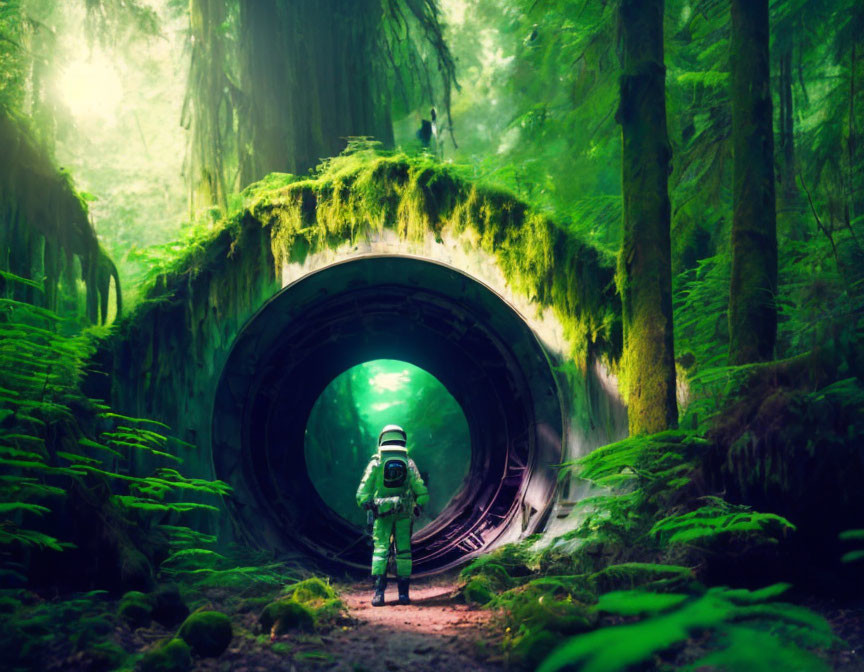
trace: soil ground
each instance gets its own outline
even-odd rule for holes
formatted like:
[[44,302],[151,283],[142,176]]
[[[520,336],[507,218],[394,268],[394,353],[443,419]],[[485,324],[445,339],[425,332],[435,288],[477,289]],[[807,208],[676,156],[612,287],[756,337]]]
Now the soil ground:
[[[504,669],[499,643],[500,635],[490,623],[492,612],[470,608],[456,598],[454,581],[452,576],[412,581],[411,593],[412,605],[398,605],[395,580],[388,584],[385,607],[371,607],[372,584],[367,581],[337,587],[347,608],[346,618],[328,633],[314,635],[294,634],[282,635],[269,644],[247,638],[235,638],[227,651],[217,659],[197,661],[196,670],[244,672],[326,670],[336,672],[436,672],[440,671],[493,672]],[[254,615],[249,614],[249,628],[253,628]]]

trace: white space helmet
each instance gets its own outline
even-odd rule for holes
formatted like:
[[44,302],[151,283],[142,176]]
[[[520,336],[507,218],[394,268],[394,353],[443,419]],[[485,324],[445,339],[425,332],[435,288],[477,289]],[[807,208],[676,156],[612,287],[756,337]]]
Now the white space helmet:
[[407,439],[407,434],[403,428],[395,424],[391,424],[384,427],[379,434],[378,443],[378,447],[387,446],[393,446],[406,447]]

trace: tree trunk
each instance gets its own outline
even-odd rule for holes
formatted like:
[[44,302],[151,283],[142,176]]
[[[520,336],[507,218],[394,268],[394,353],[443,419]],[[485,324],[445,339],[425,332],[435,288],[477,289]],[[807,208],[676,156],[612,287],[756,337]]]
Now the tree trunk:
[[345,147],[347,136],[371,136],[387,145],[393,145],[389,93],[375,56],[382,19],[381,0],[281,0],[270,2],[242,0],[240,4],[240,59],[241,85],[246,103],[239,116],[240,175],[243,186],[273,171],[301,174],[316,166],[321,159],[336,155]]
[[784,200],[794,200],[796,193],[794,158],[794,120],[793,116],[791,46],[780,58],[779,96],[780,104],[780,122],[781,127],[780,134],[782,165],[782,172],[780,181],[782,188],[782,196]]
[[731,0],[732,27],[730,49],[731,79],[733,168],[732,271],[729,308],[730,364],[740,364],[769,360],[773,357],[777,325],[775,298],[777,289],[777,253],[772,114],[770,87],[768,0]]
[[779,89],[780,154],[781,158],[779,179],[780,189],[777,217],[777,227],[792,240],[803,240],[806,236],[805,222],[803,216],[803,207],[796,181],[794,106],[792,84],[793,80],[792,67],[792,48],[791,41],[780,58]]
[[621,57],[620,102],[616,117],[622,128],[623,241],[618,261],[618,285],[622,296],[624,339],[623,370],[625,374],[630,434],[658,432],[677,425],[677,414],[671,288],[670,205],[668,193],[671,151],[667,133],[663,44],[663,0],[622,0],[620,5]]
[[227,93],[229,83],[225,74],[226,60],[223,32],[225,17],[224,0],[190,0],[189,8],[192,39],[189,88],[183,111],[183,126],[192,128],[192,139],[185,169],[188,177],[190,217],[193,221],[200,210],[216,205],[224,213],[227,208],[226,169],[224,151],[225,126],[231,127],[232,115],[230,99]]

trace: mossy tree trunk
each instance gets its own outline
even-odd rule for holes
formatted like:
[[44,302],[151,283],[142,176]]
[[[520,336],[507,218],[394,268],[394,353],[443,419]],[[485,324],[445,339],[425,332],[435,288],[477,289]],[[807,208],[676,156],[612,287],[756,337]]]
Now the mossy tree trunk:
[[625,375],[630,434],[652,433],[676,426],[677,418],[671,287],[670,204],[668,192],[671,152],[667,134],[663,40],[663,0],[622,0],[619,9],[621,62],[620,101],[616,119],[622,128],[623,150],[622,162],[623,222],[623,239],[618,261],[618,285],[622,299],[624,338],[623,368]]
[[345,147],[347,136],[371,136],[387,145],[392,145],[393,139],[389,91],[376,54],[383,16],[381,0],[280,0],[269,2],[242,0],[240,4],[240,74],[245,103],[239,114],[240,177],[242,185],[254,181],[273,171],[304,173],[323,159],[337,154]]
[[190,213],[193,220],[198,211],[215,205],[224,213],[227,208],[227,194],[231,189],[226,172],[225,139],[233,124],[233,108],[234,88],[226,72],[227,65],[224,30],[226,16],[224,0],[190,0],[189,6],[191,42],[191,55],[188,87],[182,115],[182,125],[193,130],[186,167]]
[[772,105],[770,89],[768,0],[731,0],[731,34],[730,51],[731,73],[733,175],[732,270],[729,307],[730,363],[735,365],[769,360],[773,357],[777,326],[775,298],[777,289],[777,252]]

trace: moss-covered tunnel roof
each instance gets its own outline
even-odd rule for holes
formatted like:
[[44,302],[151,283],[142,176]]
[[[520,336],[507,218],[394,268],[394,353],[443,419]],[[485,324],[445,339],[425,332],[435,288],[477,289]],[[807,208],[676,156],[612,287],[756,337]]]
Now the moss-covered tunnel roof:
[[[436,162],[431,157],[380,153],[364,150],[330,159],[316,175],[302,178],[288,174],[272,174],[244,190],[242,205],[199,240],[195,240],[169,270],[157,277],[145,294],[146,299],[126,323],[141,323],[162,300],[185,295],[203,293],[202,283],[208,285],[207,295],[224,305],[243,298],[233,294],[231,274],[266,273],[271,281],[277,278],[283,262],[301,262],[310,254],[377,235],[390,228],[403,240],[420,240],[431,234],[438,239],[458,235],[494,258],[513,290],[545,309],[552,309],[563,326],[574,356],[582,358],[590,351],[615,363],[621,350],[620,303],[614,287],[614,259],[506,191],[471,181],[460,167]],[[248,248],[269,243],[264,259]],[[258,269],[249,266],[249,256],[258,258]],[[183,319],[194,331],[197,320]],[[184,300],[187,312],[195,306]]]

